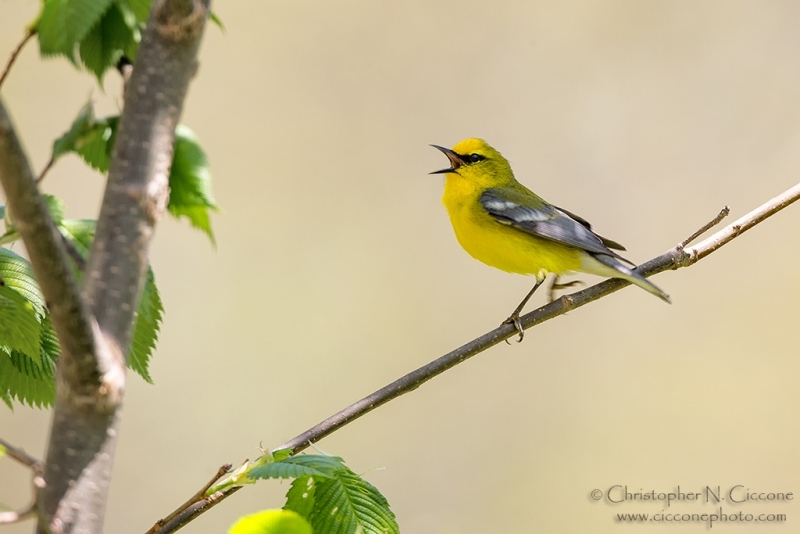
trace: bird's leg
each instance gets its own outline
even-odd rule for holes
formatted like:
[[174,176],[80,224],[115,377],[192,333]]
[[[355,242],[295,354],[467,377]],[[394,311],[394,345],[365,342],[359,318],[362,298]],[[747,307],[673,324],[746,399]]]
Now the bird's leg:
[[[543,282],[538,280],[533,287],[512,313],[502,324],[513,324],[515,327],[519,335],[518,343],[522,341],[524,336],[524,332],[520,320],[520,313],[534,293]],[[507,344],[508,340],[506,340]]]
[[548,302],[553,302],[556,298],[556,291],[559,290],[564,289],[578,285],[584,285],[583,281],[577,280],[566,283],[559,283],[559,275],[554,275],[553,281],[550,287],[548,294]]

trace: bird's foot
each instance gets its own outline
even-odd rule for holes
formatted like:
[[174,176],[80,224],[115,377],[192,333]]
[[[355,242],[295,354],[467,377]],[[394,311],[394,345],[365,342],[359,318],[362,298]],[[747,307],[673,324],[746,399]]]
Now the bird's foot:
[[[524,336],[524,331],[520,319],[519,312],[515,311],[512,315],[507,318],[502,324],[513,324],[515,327],[519,335],[517,342],[519,343],[523,340]],[[505,342],[510,345],[510,344],[507,338]]]
[[555,278],[549,289],[548,294],[548,302],[552,302],[557,299],[556,291],[576,286],[582,286],[586,284],[583,281],[577,280],[565,283],[559,283],[557,278]]

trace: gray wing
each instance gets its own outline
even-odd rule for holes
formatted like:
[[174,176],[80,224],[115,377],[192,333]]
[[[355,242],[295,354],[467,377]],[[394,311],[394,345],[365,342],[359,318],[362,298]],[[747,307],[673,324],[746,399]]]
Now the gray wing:
[[536,197],[538,206],[533,207],[524,194],[510,189],[489,189],[480,196],[481,204],[488,214],[495,218],[498,222],[512,226],[526,233],[585,250],[592,253],[609,255],[627,262],[632,263],[610,250],[609,245],[619,247],[617,243],[602,238],[591,231],[589,223],[579,217],[574,217],[571,213],[548,204]]

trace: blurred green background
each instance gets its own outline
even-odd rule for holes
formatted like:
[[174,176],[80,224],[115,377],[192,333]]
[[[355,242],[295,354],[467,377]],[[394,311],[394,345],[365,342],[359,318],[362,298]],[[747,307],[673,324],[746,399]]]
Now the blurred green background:
[[[209,26],[183,117],[207,150],[214,172],[216,198],[225,211],[213,218],[219,249],[185,223],[163,218],[150,253],[167,312],[149,386],[131,373],[106,524],[107,532],[142,533],[196,491],[222,463],[256,458],[259,444],[272,448],[399,376],[499,325],[529,288],[531,279],[504,274],[472,260],[458,247],[440,200],[443,177],[427,175],[447,162],[429,143],[451,146],[465,137],[482,136],[510,159],[519,179],[545,198],[589,219],[599,232],[627,245],[630,259],[644,261],[669,249],[730,204],[733,220],[799,181],[800,171],[800,2],[634,1],[378,2],[239,1],[215,4],[228,32]],[[324,451],[343,456],[357,473],[383,467],[365,476],[387,496],[405,533],[621,532],[614,514],[663,512],[662,504],[594,502],[590,491],[626,484],[630,491],[699,491],[707,485],[800,493],[798,282],[800,206],[792,206],[689,269],[661,274],[655,280],[674,300],[672,307],[633,287],[529,331],[523,343],[497,346],[319,443]],[[37,171],[46,163],[53,139],[65,131],[88,97],[96,101],[99,115],[116,113],[120,105],[120,81],[110,72],[104,90],[61,60],[41,61],[34,43],[26,48],[1,91]],[[65,199],[70,217],[96,217],[104,180],[71,155],[54,167],[42,188]],[[223,532],[239,515],[280,505],[288,484],[271,481],[245,489],[189,526],[187,532]],[[0,406],[0,436],[42,458],[50,413]],[[36,0],[0,0],[0,56],[4,61],[39,8]],[[29,499],[29,473],[5,459],[0,462],[0,502],[21,507]],[[792,503],[721,503],[727,513],[785,513],[788,526],[800,521],[798,506]],[[674,502],[667,512],[714,513],[717,505]],[[713,532],[741,532],[754,527],[717,523]],[[640,533],[664,531],[659,524],[634,527]],[[11,534],[32,531],[28,523],[3,530]],[[674,524],[676,532],[700,527]]]

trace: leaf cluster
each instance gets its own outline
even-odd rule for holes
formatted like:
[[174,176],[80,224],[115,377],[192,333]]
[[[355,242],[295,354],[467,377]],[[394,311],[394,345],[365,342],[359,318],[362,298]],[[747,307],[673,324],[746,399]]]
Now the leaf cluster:
[[[183,124],[176,128],[173,158],[169,178],[170,195],[168,205],[168,211],[177,218],[186,217],[192,226],[204,232],[214,244],[215,240],[210,219],[210,211],[218,210],[212,191],[212,177],[207,157],[194,132]],[[92,104],[88,102],[80,112],[68,131],[54,142],[52,153],[53,161],[70,152],[77,154],[92,168],[102,173],[107,173],[110,163],[119,120],[118,115],[99,119],[95,118]]]
[[124,55],[131,60],[135,58],[141,38],[143,26],[149,13],[151,0],[44,0],[41,12],[35,24],[41,56],[63,56],[76,66],[80,64],[95,75],[101,84],[105,71],[115,66]]
[[[258,479],[294,479],[287,493],[287,500],[283,510],[293,512],[307,521],[315,533],[336,534],[399,534],[399,527],[386,499],[377,488],[352,471],[340,457],[321,455],[305,455],[287,456],[288,451],[276,451],[275,455],[267,454],[235,475],[238,483],[251,483]],[[292,530],[236,530],[241,527],[238,522],[231,530],[230,534],[283,533],[295,532]],[[294,521],[291,528],[302,528]],[[281,517],[274,514],[268,517]]]
[[[60,351],[59,343],[52,325],[46,303],[37,283],[29,261],[7,248],[0,248],[0,358],[0,397],[11,409],[13,399],[31,406],[44,407],[52,405],[55,391],[54,386],[55,365]],[[132,344],[127,365],[147,381],[152,383],[148,367],[155,345],[162,319],[163,307],[152,271],[148,269],[144,290],[136,314]],[[63,219],[64,204],[53,196],[45,195],[51,215],[62,236],[83,258],[87,257],[95,233],[95,220]],[[12,242],[20,237],[4,209],[6,232],[0,238],[0,242]],[[79,280],[82,274],[76,264],[74,270]]]
[[[11,407],[13,399],[32,406],[44,407],[52,404],[54,395],[54,370],[59,351],[58,341],[49,319],[49,314],[30,265],[26,259],[5,248],[0,248],[0,326],[0,398]],[[206,156],[193,132],[183,125],[177,127],[173,161],[169,177],[170,197],[167,210],[176,217],[186,217],[193,226],[205,232],[214,244],[214,237],[210,221],[210,211],[218,209],[211,191],[211,173]],[[102,173],[108,172],[119,119],[115,116],[97,119],[90,102],[80,112],[68,131],[53,143],[52,158],[54,162],[66,154],[75,153],[93,168]],[[136,316],[127,365],[151,384],[149,365],[156,343],[162,318],[163,307],[152,270],[149,268]],[[44,195],[51,217],[65,239],[84,259],[88,257],[95,230],[95,221],[82,219],[64,219],[65,207],[62,201],[50,195]],[[0,237],[0,245],[10,245],[19,239],[10,210],[0,206],[6,230]],[[76,277],[80,280],[82,272],[75,266]]]

